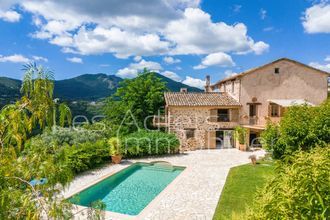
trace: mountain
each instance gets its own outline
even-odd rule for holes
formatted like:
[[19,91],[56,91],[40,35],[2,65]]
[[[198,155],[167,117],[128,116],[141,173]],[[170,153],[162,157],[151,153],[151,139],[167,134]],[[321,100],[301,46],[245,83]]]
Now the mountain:
[[[63,80],[59,80],[55,81],[54,96],[59,98],[63,100],[72,101],[96,101],[103,98],[107,97],[113,94],[116,90],[123,79],[120,78],[114,75],[107,75],[103,73],[99,73],[97,74],[84,74],[77,77],[72,78]],[[20,97],[20,90],[21,82],[22,81],[5,77],[0,77],[0,107],[5,104],[12,103]],[[171,91],[180,91],[180,88],[186,88],[190,91],[196,92],[200,92],[201,90],[197,88],[188,86],[179,82],[177,82],[160,74],[156,73],[157,77],[161,78],[161,80],[165,82],[167,87]]]

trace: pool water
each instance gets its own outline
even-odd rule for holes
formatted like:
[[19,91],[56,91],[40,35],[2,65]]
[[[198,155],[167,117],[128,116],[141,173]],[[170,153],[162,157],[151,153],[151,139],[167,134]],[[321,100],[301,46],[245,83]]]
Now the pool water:
[[69,199],[70,202],[78,205],[90,207],[93,202],[98,201],[102,201],[106,206],[105,210],[130,215],[137,215],[169,184],[184,170],[184,167],[171,166],[148,163],[135,163],[127,168],[99,182],[75,195]]

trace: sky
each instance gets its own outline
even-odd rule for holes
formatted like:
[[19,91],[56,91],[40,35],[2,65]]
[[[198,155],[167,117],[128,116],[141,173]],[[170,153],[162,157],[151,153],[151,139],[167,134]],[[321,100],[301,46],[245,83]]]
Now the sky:
[[201,88],[205,85],[205,76],[210,75],[213,82],[254,67],[259,66],[283,57],[290,58],[330,72],[330,0],[251,0],[247,1],[221,0],[159,0],[155,1],[145,0],[97,0],[93,1],[67,0],[48,1],[34,0],[0,0],[0,76],[22,79],[23,73],[22,68],[25,63],[34,62],[53,71],[56,79],[65,79],[88,73],[100,73],[113,74],[123,78],[134,78],[144,67],[186,84]]

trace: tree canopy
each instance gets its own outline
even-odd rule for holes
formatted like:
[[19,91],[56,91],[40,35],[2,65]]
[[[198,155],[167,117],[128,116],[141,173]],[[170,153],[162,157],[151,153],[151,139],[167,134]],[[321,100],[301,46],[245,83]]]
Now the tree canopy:
[[154,73],[149,71],[145,69],[143,72],[139,73],[137,77],[133,79],[126,79],[120,83],[120,86],[117,91],[113,96],[109,98],[105,107],[105,113],[110,122],[115,124],[120,125],[124,123],[126,128],[131,131],[135,129],[137,124],[141,128],[145,128],[145,124],[149,129],[152,123],[152,115],[156,114],[159,109],[164,105],[164,101],[163,94],[166,89],[165,83],[160,80]]

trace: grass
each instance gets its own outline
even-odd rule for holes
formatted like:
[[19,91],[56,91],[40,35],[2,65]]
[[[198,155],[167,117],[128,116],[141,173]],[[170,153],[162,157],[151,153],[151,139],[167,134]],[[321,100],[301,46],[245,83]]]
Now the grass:
[[261,187],[266,183],[267,179],[271,178],[274,173],[274,169],[273,162],[269,161],[260,161],[255,167],[251,164],[242,165],[237,167],[231,168],[229,173],[219,201],[214,215],[213,220],[234,219],[242,219],[246,211],[247,207],[252,205],[257,189]]

